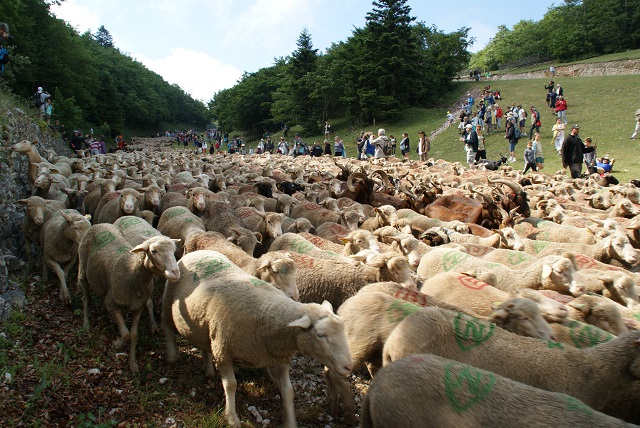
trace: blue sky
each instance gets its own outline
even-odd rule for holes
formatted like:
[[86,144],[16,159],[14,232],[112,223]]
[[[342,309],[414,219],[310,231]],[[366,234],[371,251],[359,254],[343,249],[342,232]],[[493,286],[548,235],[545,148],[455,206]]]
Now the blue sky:
[[[57,17],[66,21],[80,32],[88,31],[94,32],[103,24],[111,34],[117,47],[162,76],[168,82],[177,84],[195,98],[207,101],[219,90],[233,86],[244,72],[253,72],[273,64],[275,58],[290,55],[296,48],[296,40],[305,26],[311,34],[314,47],[322,52],[333,43],[346,40],[355,28],[364,27],[366,14],[374,8],[369,0],[100,0],[64,0],[62,5],[50,7]],[[412,16],[445,32],[452,32],[464,27],[470,27],[470,36],[477,40],[471,51],[481,50],[495,34],[499,25],[505,25],[510,28],[517,22],[524,19],[539,21],[551,6],[562,1],[538,0],[508,4],[497,2],[455,2],[424,0],[409,0]]]

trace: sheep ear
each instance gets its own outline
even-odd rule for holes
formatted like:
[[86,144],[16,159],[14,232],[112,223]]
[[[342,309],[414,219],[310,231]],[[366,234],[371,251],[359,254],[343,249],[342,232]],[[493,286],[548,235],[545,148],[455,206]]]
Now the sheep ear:
[[509,315],[509,312],[506,310],[502,308],[495,310],[490,316],[491,319],[507,319]]
[[550,275],[551,277],[552,270],[551,266],[547,265],[549,264],[544,264],[542,270],[542,278],[548,278]]
[[261,245],[263,238],[260,232],[254,232],[254,235],[257,239],[259,244],[260,243]]
[[63,211],[60,211],[61,214],[66,221],[70,223],[73,222],[73,218],[70,215]]
[[135,247],[130,250],[130,253],[136,254],[137,253],[145,252],[148,250],[149,246],[149,244],[145,242],[142,243]]
[[22,205],[26,205],[28,204],[28,200],[26,199],[19,199],[21,200],[16,200],[15,203]]
[[331,303],[329,301],[325,300],[322,302],[322,306],[326,309],[332,312],[333,314],[333,307]]
[[180,239],[171,239],[176,245],[180,243],[182,240]]
[[312,322],[308,315],[303,315],[302,317],[287,324],[288,327],[300,327],[298,328],[306,329],[312,326]]

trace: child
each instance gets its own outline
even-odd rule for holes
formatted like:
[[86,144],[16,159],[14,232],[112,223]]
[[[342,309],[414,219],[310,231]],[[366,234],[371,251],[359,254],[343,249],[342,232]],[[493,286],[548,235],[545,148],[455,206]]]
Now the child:
[[525,174],[530,169],[537,173],[537,168],[535,158],[535,153],[533,149],[533,144],[530,140],[527,144],[527,147],[524,152],[524,156],[525,168],[522,174]]
[[454,121],[454,117],[451,111],[447,111],[447,119],[449,123],[449,127]]

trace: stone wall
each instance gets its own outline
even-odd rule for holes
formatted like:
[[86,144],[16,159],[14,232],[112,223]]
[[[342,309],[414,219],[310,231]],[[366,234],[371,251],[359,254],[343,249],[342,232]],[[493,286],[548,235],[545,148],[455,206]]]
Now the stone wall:
[[26,157],[11,151],[11,145],[23,140],[39,141],[38,150],[42,154],[44,149],[53,150],[59,154],[66,155],[70,153],[62,139],[50,135],[48,126],[42,122],[36,122],[24,111],[14,107],[0,104],[0,123],[2,127],[0,142],[0,321],[6,318],[12,306],[22,306],[25,302],[24,292],[16,282],[11,279],[11,274],[20,271],[24,266],[22,259],[24,242],[21,231],[21,227],[24,216],[24,207],[16,205],[15,201],[29,196],[31,192],[31,187],[27,177],[28,161]]

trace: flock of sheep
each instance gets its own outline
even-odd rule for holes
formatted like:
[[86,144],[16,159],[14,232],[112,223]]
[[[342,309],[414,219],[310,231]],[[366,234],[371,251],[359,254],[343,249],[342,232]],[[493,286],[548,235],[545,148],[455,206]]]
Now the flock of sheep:
[[[32,266],[42,265],[44,282],[50,269],[56,273],[62,302],[71,303],[68,273],[77,262],[77,288],[82,294],[85,330],[90,330],[89,299],[99,299],[120,330],[113,348],[129,347],[129,370],[138,373],[136,350],[140,317],[148,311],[152,333],[164,331],[167,364],[177,362],[176,334],[202,349],[206,379],[220,375],[226,399],[225,416],[230,426],[241,426],[241,417],[236,410],[234,367],[265,367],[281,393],[284,427],[297,427],[289,370],[296,352],[316,359],[325,366],[329,410],[349,423],[367,427],[452,426],[626,426],[640,422],[640,306],[637,290],[640,278],[631,268],[638,264],[640,190],[632,184],[605,187],[598,177],[572,180],[563,174],[534,174],[528,183],[508,165],[497,171],[466,171],[458,164],[441,161],[427,163],[390,158],[365,161],[272,155],[202,155],[166,148],[150,139],[143,142],[141,150],[75,159],[37,151],[37,142],[21,141],[11,149],[28,157],[32,196],[16,202],[27,207],[23,227],[26,254]],[[430,192],[437,201],[452,196],[503,218],[495,230],[453,219],[427,216],[428,207],[415,205]],[[366,366],[373,379],[359,413],[349,379],[352,371]],[[524,193],[525,208],[490,208],[493,200],[508,201],[511,191]],[[152,298],[156,279],[164,280],[160,323],[158,327]],[[358,190],[369,185],[365,204]]]

